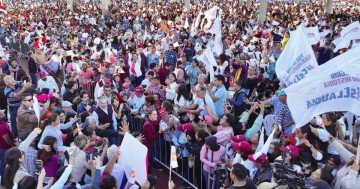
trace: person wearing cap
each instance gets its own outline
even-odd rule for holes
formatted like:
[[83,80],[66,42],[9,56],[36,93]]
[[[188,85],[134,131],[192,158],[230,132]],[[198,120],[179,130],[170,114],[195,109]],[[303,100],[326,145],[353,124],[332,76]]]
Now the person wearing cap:
[[71,102],[67,101],[63,101],[61,104],[62,109],[65,113],[65,115],[73,114],[75,113],[76,115],[76,112],[72,109],[73,105]]
[[165,88],[164,86],[160,84],[160,80],[158,75],[156,75],[152,78],[150,86],[147,88],[147,92],[151,94],[156,94],[156,93],[160,94],[160,98],[163,99],[167,98],[166,97],[166,93]]
[[205,179],[206,183],[206,187],[209,188],[219,189],[220,188],[220,184],[219,179],[220,181],[220,175],[215,175],[215,180],[212,182],[209,178],[214,168],[223,163],[220,161],[222,160],[224,156],[226,151],[224,147],[218,144],[217,143],[217,138],[214,136],[210,136],[206,138],[205,139],[205,145],[202,146],[200,153],[200,159],[203,164],[203,175]]
[[[249,157],[247,158],[254,163],[254,168],[258,168],[254,174],[253,181],[255,185],[258,185],[264,182],[271,182],[272,176],[272,170],[268,161],[268,159],[267,155],[263,153],[259,155],[256,153],[252,155],[247,156]],[[256,158],[257,154],[259,156]]]
[[248,177],[248,171],[245,166],[239,163],[235,163],[237,164],[234,164],[230,172],[230,178],[233,182],[233,185],[227,188],[228,189],[254,189],[256,188],[254,184],[251,179],[251,178]]
[[50,107],[50,102],[45,103],[43,108],[40,109],[40,119],[39,121],[34,111],[31,107],[33,106],[33,99],[32,95],[28,93],[25,93],[21,95],[21,105],[18,110],[16,119],[17,123],[17,125],[18,135],[19,135],[25,131],[31,132],[34,128],[39,127],[39,122],[44,116],[48,111],[46,110]]
[[17,115],[17,112],[21,104],[21,96],[25,91],[26,90],[31,87],[31,83],[30,82],[26,83],[27,84],[17,81],[15,81],[13,77],[9,75],[6,75],[3,79],[3,80],[6,85],[4,92],[7,99],[7,104],[9,108],[10,117],[11,125],[11,129],[16,139],[18,136],[16,119]]
[[133,113],[139,112],[140,108],[144,105],[145,101],[145,95],[143,94],[143,90],[141,86],[139,86],[135,88],[134,95],[133,95],[127,100],[127,104],[130,106],[127,106],[127,109]]
[[169,44],[169,49],[164,52],[165,60],[165,62],[168,62],[170,66],[170,72],[173,72],[174,71],[177,60],[177,55],[175,51],[174,52],[174,48],[173,44]]
[[[6,121],[6,117],[5,110],[0,110],[0,153],[0,174],[1,178],[4,178],[4,172],[6,165],[5,158],[5,154],[7,150],[17,145],[14,142],[14,137],[9,126]],[[5,184],[4,183],[4,179],[1,180],[1,185]]]
[[[291,144],[283,147],[280,147],[280,151],[284,151],[285,153],[285,160],[283,162],[296,171],[300,171],[301,172],[302,170],[300,166],[293,163],[297,160],[298,156],[299,158],[300,153],[299,149],[294,145]],[[274,160],[277,161],[282,161],[284,157],[280,156],[279,157]]]
[[279,90],[275,93],[278,95],[273,95],[273,97],[265,101],[264,100],[265,105],[272,105],[274,108],[275,119],[277,122],[277,124],[281,125],[284,131],[285,136],[290,136],[292,133],[294,123],[295,123],[293,119],[292,118],[291,113],[288,107],[287,106],[287,98],[286,94],[284,90]]
[[45,72],[44,71],[40,71],[39,74],[39,78],[40,78],[37,83],[38,90],[40,91],[44,88],[48,88],[50,92],[50,93],[54,93],[54,92],[58,93],[59,91],[58,85],[57,84],[54,78],[50,75],[47,76]]

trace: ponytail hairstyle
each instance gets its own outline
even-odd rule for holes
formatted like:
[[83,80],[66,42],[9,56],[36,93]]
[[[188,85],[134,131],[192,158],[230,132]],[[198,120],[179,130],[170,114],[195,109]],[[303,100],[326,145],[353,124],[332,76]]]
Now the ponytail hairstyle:
[[22,157],[22,153],[18,148],[14,147],[13,147],[6,152],[5,157],[5,161],[7,165],[4,172],[5,189],[12,189],[14,183],[13,182],[16,172],[18,171],[20,167],[20,163],[19,159]]
[[51,125],[52,122],[55,122],[58,116],[58,114],[56,113],[52,113],[52,115],[51,113],[49,117],[48,115],[48,118],[44,121],[44,125],[46,128],[47,125]]

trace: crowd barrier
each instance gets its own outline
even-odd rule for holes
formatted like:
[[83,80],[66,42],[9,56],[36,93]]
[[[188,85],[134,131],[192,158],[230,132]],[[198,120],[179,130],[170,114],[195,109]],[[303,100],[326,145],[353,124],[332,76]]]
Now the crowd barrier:
[[[181,154],[177,154],[178,167],[171,169],[172,175],[176,175],[182,182],[187,184],[190,187],[196,189],[205,189],[206,187],[205,182],[212,183],[212,186],[214,186],[215,178],[214,174],[210,174],[208,181],[205,181],[202,173],[203,171],[203,165],[201,161],[199,156],[195,156],[190,154],[186,157]],[[163,174],[169,175],[170,169],[170,165],[171,145],[175,145],[171,141],[164,138],[165,134],[158,137],[155,142],[154,155],[154,161],[158,163],[163,169]],[[143,119],[138,119],[131,115],[130,116],[130,112],[126,112],[125,114],[128,120],[130,129],[132,133],[141,133],[145,120]],[[177,148],[183,149],[185,146],[177,146]]]
[[16,53],[18,56],[18,58],[28,58],[28,52],[33,51],[31,52],[35,53],[35,49],[28,44],[23,42],[23,41],[17,39],[13,37],[11,38],[10,38],[9,42],[5,42],[4,46],[8,48],[11,54],[12,53]]
[[[204,182],[203,171],[203,166],[200,160],[200,157],[189,154],[189,157],[177,157],[178,164],[178,168],[171,169],[173,175],[175,175],[182,181],[192,188],[197,189],[197,188],[201,189],[206,188],[205,182],[214,182],[214,176],[210,174],[209,180]],[[172,143],[173,142],[165,140],[162,134],[155,142],[155,155],[154,160],[160,165],[164,168],[163,173],[165,174],[169,174],[170,168],[170,151]],[[15,38],[11,38],[9,42],[4,45],[8,48],[11,53],[17,53],[20,58],[28,57],[28,52],[31,51],[35,53],[35,49],[31,47],[27,44],[23,42],[19,41]],[[128,120],[131,132],[141,133],[145,120],[136,118],[129,113],[131,112],[124,112]],[[89,91],[89,94],[94,91],[95,85],[92,83],[86,82],[82,82],[84,89]],[[179,146],[176,148],[184,148],[183,146]]]

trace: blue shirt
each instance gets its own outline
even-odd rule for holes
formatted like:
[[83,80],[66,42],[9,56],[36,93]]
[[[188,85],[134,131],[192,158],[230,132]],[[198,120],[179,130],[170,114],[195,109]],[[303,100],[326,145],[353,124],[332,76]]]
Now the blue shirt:
[[188,76],[189,76],[190,84],[197,84],[197,80],[200,73],[200,70],[198,66],[195,66],[195,68],[191,68],[193,67],[190,65],[186,67],[185,70]]
[[4,90],[5,95],[7,99],[7,104],[10,106],[15,107],[19,107],[21,104],[21,98],[17,98],[13,97],[15,93],[18,93],[21,89],[23,87],[23,83],[19,81],[16,81],[15,84],[14,89],[11,88],[7,86],[6,87]]
[[[274,108],[275,118],[275,121],[279,115],[282,108],[285,104],[284,104],[279,100],[278,96],[274,95],[271,99],[267,100],[273,105]],[[291,112],[289,111],[285,116],[283,119],[283,123],[286,124],[290,122],[291,118]],[[284,129],[284,133],[287,137],[288,136],[290,135],[292,131],[292,127],[287,127],[289,128]]]
[[149,52],[146,57],[148,65],[148,69],[150,69],[150,65],[153,63],[155,63],[159,68],[160,66],[160,60],[159,56],[155,53],[154,54],[150,53]]
[[218,98],[219,99],[215,102],[214,103],[216,114],[219,118],[220,117],[224,115],[224,110],[223,106],[226,101],[227,93],[226,89],[224,85],[223,85],[219,87],[218,88],[214,86],[211,91],[213,96]]
[[173,66],[176,64],[177,60],[177,56],[175,51],[173,50],[174,51],[169,52],[171,51],[165,51],[164,55],[165,57],[165,62],[171,63],[169,64]]

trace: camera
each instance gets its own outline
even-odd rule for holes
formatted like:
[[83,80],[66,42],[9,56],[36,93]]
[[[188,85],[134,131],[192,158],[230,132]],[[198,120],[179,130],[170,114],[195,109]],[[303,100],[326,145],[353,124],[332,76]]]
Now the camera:
[[277,181],[278,185],[287,185],[287,188],[292,189],[315,189],[318,187],[315,187],[306,183],[307,179],[304,174],[291,169],[289,165],[282,162],[275,161],[273,165],[273,176]]
[[226,175],[227,173],[227,169],[221,166],[221,164],[217,164],[217,165],[214,169],[214,171],[213,169],[214,174],[219,175]]
[[90,106],[94,106],[96,102],[94,101],[96,100],[92,100],[87,104]]

